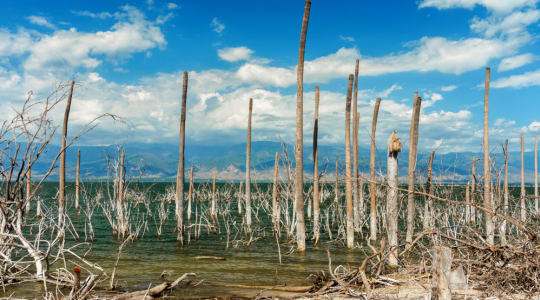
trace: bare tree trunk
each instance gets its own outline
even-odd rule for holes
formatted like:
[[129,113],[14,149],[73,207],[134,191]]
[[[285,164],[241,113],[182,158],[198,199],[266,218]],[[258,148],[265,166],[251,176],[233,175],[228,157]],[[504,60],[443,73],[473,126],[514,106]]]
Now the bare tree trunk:
[[76,173],[76,181],[75,190],[76,188],[75,195],[75,209],[78,210],[79,208],[79,202],[80,184],[80,150],[78,150],[77,162]]
[[212,190],[211,209],[211,217],[213,222],[217,222],[217,213],[216,208],[217,208],[216,189],[216,184],[217,170],[214,170],[214,173],[212,185]]
[[[472,160],[471,175],[471,203],[475,203],[476,187],[476,159],[474,156]],[[476,208],[472,205],[469,207],[471,219],[469,220],[471,224],[475,224],[476,222]]]
[[535,212],[538,213],[539,211],[539,206],[538,181],[538,133],[536,133],[535,140],[534,160],[535,173],[534,176],[535,183],[534,184],[534,194],[535,198],[534,202],[535,208]]
[[339,199],[339,169],[338,158],[336,155],[335,172],[335,195],[334,202],[337,203],[338,203]]
[[123,195],[124,197],[124,167],[125,151],[123,148],[121,152],[120,165],[120,173],[118,185],[117,198],[117,211],[118,233],[118,237],[124,238],[126,233],[126,226],[124,218]]
[[471,206],[470,193],[470,182],[467,182],[465,193],[465,199],[466,203],[465,212],[465,218],[466,224],[470,224],[471,222],[471,217],[470,210]]
[[375,138],[377,121],[378,115],[381,99],[377,98],[374,109],[372,124],[371,139],[370,162],[370,187],[369,189],[371,201],[370,206],[370,238],[373,242],[377,240],[377,222],[376,199],[375,171]]
[[[432,228],[433,222],[432,214],[433,206],[432,208],[433,204],[431,197],[427,196],[425,200],[424,207],[424,214],[423,231],[427,231],[428,229]],[[426,192],[429,196],[431,193],[432,170],[432,167],[435,151],[432,151],[428,165],[428,170],[426,186]],[[468,186],[467,184],[467,188],[468,190]]]
[[347,246],[351,250],[354,246],[353,202],[352,195],[352,188],[351,155],[351,98],[354,75],[350,74],[349,79],[347,93],[345,115],[345,142],[346,186],[346,224]]
[[[26,175],[26,212],[27,214],[30,212],[31,206],[31,185],[32,187],[31,178],[31,169],[29,166]],[[28,158],[28,161],[31,162],[31,156],[29,154]]]
[[69,95],[67,101],[64,117],[63,124],[62,132],[61,153],[60,158],[59,181],[58,211],[58,235],[61,239],[64,237],[65,223],[65,166],[66,141],[68,126],[68,122],[71,104],[73,92],[75,81],[72,80]]
[[494,245],[494,226],[493,221],[491,199],[491,193],[490,189],[491,185],[490,168],[489,145],[489,126],[488,122],[489,106],[489,96],[490,74],[490,69],[489,66],[486,70],[484,109],[484,168],[484,207],[489,210],[485,214],[485,226],[487,242],[490,245]]
[[525,184],[524,163],[524,137],[522,132],[521,135],[521,184],[520,203],[521,221],[524,222],[526,221],[526,200],[525,202],[526,195]]
[[295,159],[296,163],[295,176],[295,200],[296,224],[297,250],[301,252],[305,251],[305,234],[304,211],[304,202],[303,195],[304,191],[303,172],[303,80],[304,64],[305,44],[310,12],[311,2],[310,0],[306,0],[305,5],[300,40],[298,64],[297,71],[297,98],[296,121],[296,151]]
[[359,119],[359,114],[357,110],[358,79],[359,67],[359,59],[356,59],[355,70],[354,84],[353,101],[353,163],[353,197],[354,219],[354,231],[359,233],[361,229],[360,227],[359,194],[358,173],[358,156],[359,152],[358,143]]
[[242,202],[243,186],[243,182],[240,182],[239,189],[237,204],[238,210],[238,215],[241,216],[242,216]]
[[251,192],[250,169],[251,147],[251,131],[252,115],[253,99],[250,97],[249,104],[248,123],[246,149],[246,170],[245,168],[246,176],[245,203],[246,215],[246,224],[247,228],[246,232],[249,236],[251,233],[251,227],[252,223],[251,214]]
[[431,299],[438,300],[451,300],[450,279],[450,272],[452,261],[452,253],[450,248],[442,246],[434,247],[433,255],[432,270],[432,295]]
[[[506,216],[507,214],[509,202],[508,176],[508,140],[505,141],[505,146],[503,147],[504,159],[504,198],[503,215]],[[500,232],[501,237],[501,246],[506,246],[507,244],[506,233],[506,219],[503,218],[502,221]]]
[[189,180],[188,200],[187,215],[187,222],[190,223],[191,221],[193,194],[193,176],[194,168],[195,167],[191,166]]
[[187,98],[188,80],[188,72],[184,70],[183,77],[182,102],[181,115],[180,125],[179,158],[176,182],[176,197],[175,197],[177,225],[177,239],[183,246],[183,237],[184,201],[184,160],[185,138],[186,105]]
[[421,97],[419,97],[417,92],[415,92],[414,99],[410,129],[409,150],[409,157],[408,180],[408,193],[407,216],[407,223],[406,242],[411,244],[414,231],[415,205],[414,193],[415,177],[416,161],[417,157],[418,135],[419,120],[420,114],[421,101]]
[[314,241],[315,246],[319,243],[320,235],[320,207],[319,184],[318,157],[318,129],[319,107],[319,88],[317,85],[315,88],[315,103],[314,122],[313,145],[313,158],[314,162],[313,181],[313,195],[314,217],[313,223]]
[[396,132],[394,129],[388,141],[387,164],[387,175],[388,185],[386,209],[387,209],[387,234],[390,250],[390,254],[388,258],[388,265],[393,268],[398,268],[398,254],[399,250],[398,231],[398,194],[397,190],[398,184],[398,155],[402,147],[400,139],[396,136]]
[[278,197],[278,182],[279,160],[279,154],[280,153],[276,152],[275,157],[275,161],[273,177],[273,181],[272,202],[272,212],[274,229],[278,235],[279,237],[280,229],[280,222],[280,211]]

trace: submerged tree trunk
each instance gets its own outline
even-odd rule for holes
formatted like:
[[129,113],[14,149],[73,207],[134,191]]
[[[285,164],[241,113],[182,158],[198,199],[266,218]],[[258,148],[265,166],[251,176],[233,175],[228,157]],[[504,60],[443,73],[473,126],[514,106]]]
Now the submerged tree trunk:
[[305,251],[305,233],[304,210],[304,199],[303,195],[304,191],[303,172],[303,81],[304,63],[305,45],[311,5],[311,0],[306,0],[305,5],[300,40],[298,64],[297,71],[297,97],[296,120],[296,146],[295,159],[296,163],[295,176],[295,200],[296,226],[297,250],[301,252]]
[[191,221],[192,208],[193,196],[193,176],[194,168],[195,167],[191,166],[189,180],[188,200],[187,215],[187,222],[190,223]]
[[118,233],[118,237],[124,238],[126,234],[126,229],[127,223],[124,216],[123,195],[124,197],[124,168],[125,150],[123,149],[121,150],[120,165],[120,173],[118,181],[117,201],[116,205],[117,211]]
[[334,189],[335,195],[334,202],[337,203],[338,203],[339,199],[339,169],[338,156],[336,156],[335,169],[335,185]]
[[415,203],[414,194],[415,177],[416,161],[417,157],[418,135],[419,119],[420,115],[421,99],[415,91],[414,100],[411,121],[410,129],[409,148],[409,156],[408,179],[408,191],[407,214],[407,223],[406,242],[411,244],[414,231]]
[[485,218],[486,242],[490,245],[494,245],[494,228],[492,211],[491,198],[491,193],[490,189],[491,185],[490,168],[489,145],[489,126],[488,122],[489,106],[489,96],[490,74],[490,67],[486,68],[486,73],[484,101],[484,140],[483,144],[484,148],[484,207],[488,210],[485,214]]
[[[29,165],[26,175],[26,213],[29,213],[31,208],[31,185],[32,187],[31,178],[31,168]],[[31,157],[29,154],[28,159],[28,161],[31,162]]]
[[370,194],[370,238],[373,242],[377,240],[377,222],[376,199],[375,171],[375,139],[377,120],[381,99],[377,98],[374,109],[372,124],[371,137],[370,162],[370,186],[369,190]]
[[[423,230],[424,232],[433,227],[433,223],[433,215],[432,217],[433,203],[431,197],[427,196],[425,200],[424,207],[424,215]],[[426,194],[430,195],[431,193],[432,167],[435,151],[432,151],[428,165],[428,170],[426,186]],[[466,197],[466,201],[468,202],[468,197]],[[467,194],[468,192],[468,184],[467,186]]]
[[520,217],[522,222],[526,222],[526,200],[525,202],[526,195],[525,184],[524,163],[524,137],[522,132],[521,135],[521,183],[520,204]]
[[275,161],[273,177],[273,181],[272,202],[272,217],[274,228],[279,237],[280,233],[280,212],[278,196],[278,182],[279,160],[279,154],[280,153],[276,152],[275,157]]
[[354,232],[360,232],[360,209],[359,198],[358,167],[358,157],[359,151],[358,144],[359,118],[359,114],[357,110],[358,79],[359,67],[359,59],[356,59],[355,70],[354,83],[352,119],[353,119],[353,176],[353,198],[354,220]]
[[78,210],[79,208],[79,202],[80,184],[80,159],[81,155],[80,154],[80,150],[78,150],[77,161],[76,173],[75,198],[75,209]]
[[66,144],[66,140],[68,127],[68,123],[70,110],[72,99],[73,92],[75,81],[71,82],[70,90],[67,101],[64,115],[62,132],[61,151],[60,159],[59,180],[58,212],[58,236],[62,238],[64,237],[65,223],[65,184]]
[[188,80],[188,72],[184,71],[183,76],[182,104],[181,112],[179,146],[179,158],[176,182],[176,191],[175,200],[176,210],[175,214],[177,219],[177,239],[183,246],[183,239],[184,197],[184,160],[185,138],[186,105],[187,98]]
[[212,185],[212,190],[211,209],[211,217],[213,222],[217,222],[217,207],[216,188],[216,184],[217,170],[214,170],[214,173]]
[[387,164],[387,176],[388,184],[386,213],[387,219],[387,234],[390,250],[390,254],[388,257],[388,265],[393,268],[398,268],[398,253],[399,249],[398,234],[398,194],[397,190],[398,184],[398,155],[402,149],[401,140],[396,136],[396,132],[394,129],[388,141]]
[[320,236],[320,207],[319,184],[318,157],[318,129],[319,107],[319,88],[317,85],[315,88],[315,103],[314,122],[313,145],[313,158],[314,162],[313,181],[313,198],[314,214],[313,225],[314,243],[316,246],[319,242]]
[[250,169],[251,147],[251,130],[252,116],[253,100],[254,99],[250,98],[249,102],[248,123],[246,149],[246,178],[245,201],[246,217],[247,235],[251,234],[251,226],[252,222],[251,215],[251,192]]
[[352,186],[351,157],[351,130],[350,126],[351,120],[351,102],[352,86],[354,78],[354,75],[350,74],[349,79],[346,99],[345,120],[345,160],[346,168],[345,166],[346,174],[346,224],[347,246],[351,250],[354,246],[354,235],[353,212]]

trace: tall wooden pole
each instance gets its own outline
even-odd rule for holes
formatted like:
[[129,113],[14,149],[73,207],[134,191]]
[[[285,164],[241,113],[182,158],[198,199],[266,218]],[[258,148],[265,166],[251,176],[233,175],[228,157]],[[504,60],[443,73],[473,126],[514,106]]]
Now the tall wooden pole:
[[520,217],[522,222],[526,222],[526,200],[525,202],[526,195],[525,184],[524,163],[524,137],[522,132],[521,135],[521,183],[520,204]]
[[179,158],[176,182],[176,195],[175,200],[176,210],[175,214],[177,219],[177,239],[183,246],[183,230],[184,208],[184,160],[185,138],[186,105],[187,98],[188,80],[188,72],[184,70],[183,77],[182,102],[181,115],[180,125]]
[[398,254],[399,250],[398,233],[398,194],[397,190],[398,184],[398,155],[402,149],[401,140],[396,136],[396,132],[394,129],[388,141],[387,164],[388,187],[386,203],[387,236],[390,249],[390,254],[388,258],[389,266],[394,268],[398,267]]
[[64,238],[65,222],[65,168],[66,160],[65,162],[66,152],[66,140],[68,127],[68,123],[70,110],[72,99],[73,92],[75,81],[71,82],[70,90],[67,101],[64,115],[62,133],[61,151],[60,158],[59,183],[58,210],[58,235],[60,238]]
[[370,204],[370,238],[373,242],[377,240],[377,222],[376,199],[375,171],[375,138],[377,121],[378,115],[381,99],[377,98],[374,109],[372,124],[371,139],[370,162],[370,184],[369,189],[371,201]]
[[357,108],[358,81],[359,67],[359,59],[356,59],[354,81],[353,104],[353,116],[352,114],[353,122],[353,198],[354,220],[354,231],[359,233],[360,229],[360,222],[359,185],[358,179],[359,175],[358,168],[358,132],[359,120]]
[[351,250],[354,246],[353,202],[352,195],[352,182],[351,159],[351,106],[352,88],[354,77],[354,75],[350,74],[349,78],[346,101],[345,118],[345,147],[346,181],[346,223],[347,243],[347,247]]
[[414,193],[415,175],[417,154],[418,138],[418,132],[420,112],[421,102],[421,97],[419,97],[417,92],[414,93],[414,102],[412,112],[411,123],[410,127],[409,150],[408,184],[407,220],[406,242],[411,244],[414,231],[415,205]]
[[245,199],[246,221],[247,230],[246,231],[249,236],[251,233],[251,226],[252,222],[251,215],[251,193],[250,172],[250,168],[251,146],[251,130],[252,116],[253,100],[254,99],[250,98],[249,102],[248,123],[246,149],[246,170],[245,168],[246,176]]
[[490,245],[494,245],[494,229],[491,200],[491,181],[489,147],[489,126],[488,122],[489,108],[489,96],[490,74],[490,70],[489,66],[486,70],[485,88],[484,99],[484,139],[483,143],[484,149],[484,207],[489,210],[485,214],[485,226],[487,242]]
[[304,63],[305,45],[311,5],[311,0],[306,0],[305,5],[300,40],[298,64],[297,71],[297,97],[296,120],[296,146],[295,159],[296,163],[295,176],[295,193],[296,205],[295,209],[296,215],[296,226],[297,250],[301,252],[305,251],[305,234],[304,211],[304,202],[303,195],[304,191],[303,172],[303,81]]
[[313,195],[314,217],[313,221],[314,243],[317,244],[319,243],[320,235],[320,207],[319,184],[318,155],[318,130],[319,108],[319,88],[317,85],[315,88],[315,103],[314,122],[313,145],[313,158],[314,162],[313,181]]

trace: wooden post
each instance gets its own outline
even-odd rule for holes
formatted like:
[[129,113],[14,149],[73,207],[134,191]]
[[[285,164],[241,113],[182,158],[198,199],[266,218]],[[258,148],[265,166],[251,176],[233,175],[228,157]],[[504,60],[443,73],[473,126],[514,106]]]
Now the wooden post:
[[370,184],[369,189],[371,201],[370,206],[370,238],[373,242],[377,240],[377,222],[376,199],[375,171],[375,141],[376,127],[378,115],[381,99],[377,98],[374,109],[372,124],[371,137],[370,163]]
[[76,173],[76,181],[75,190],[76,188],[75,195],[75,209],[78,210],[79,208],[79,202],[80,184],[80,150],[78,150],[77,162]]
[[398,194],[397,190],[398,184],[398,155],[402,149],[401,140],[396,136],[396,132],[394,129],[388,141],[387,164],[387,175],[388,185],[386,209],[387,223],[387,234],[390,250],[390,254],[388,258],[388,265],[393,268],[398,268],[398,254],[399,250],[398,233]]
[[408,183],[408,191],[407,214],[407,223],[406,242],[411,244],[414,231],[415,205],[414,193],[415,174],[417,154],[418,138],[418,132],[420,112],[421,102],[421,97],[419,97],[417,92],[414,93],[414,102],[412,112],[411,123],[410,128],[409,151]]
[[279,154],[280,153],[276,152],[275,157],[275,161],[273,177],[273,181],[272,202],[272,217],[274,228],[279,237],[280,229],[280,212],[278,196],[278,181],[279,159]]
[[65,223],[65,166],[66,162],[65,160],[67,129],[68,131],[68,123],[71,104],[73,92],[75,81],[71,82],[70,90],[67,101],[64,115],[62,133],[62,137],[60,158],[59,181],[58,211],[58,235],[61,239],[64,237]]
[[[503,211],[503,215],[507,215],[508,208],[509,202],[508,175],[508,139],[506,139],[505,144],[503,148],[504,158],[504,196]],[[501,246],[506,246],[507,244],[506,233],[506,219],[503,218],[500,230],[501,240]]]
[[351,115],[351,106],[352,88],[354,77],[354,75],[350,74],[349,79],[346,99],[345,120],[345,142],[346,186],[346,224],[347,246],[350,249],[354,248],[354,231],[353,216],[352,181],[351,158]]
[[295,198],[296,226],[297,248],[299,252],[305,251],[305,234],[304,211],[304,199],[303,195],[304,191],[303,172],[303,80],[304,64],[305,44],[310,12],[311,2],[310,0],[306,0],[305,5],[300,40],[298,64],[297,71],[297,97],[296,120],[296,144],[295,159],[296,163],[295,174]]
[[[431,197],[427,197],[425,198],[424,209],[424,215],[423,230],[424,232],[431,228],[434,220],[432,218],[433,203]],[[435,151],[432,151],[428,165],[428,170],[426,186],[426,192],[429,196],[431,193],[432,169],[432,167]],[[467,196],[468,194],[468,184],[467,186]],[[468,195],[465,200],[468,201]]]
[[525,184],[524,163],[524,137],[522,132],[521,135],[521,183],[520,204],[520,217],[522,222],[526,222],[526,200],[525,202],[526,195]]
[[359,114],[357,110],[358,79],[359,69],[359,59],[356,59],[354,80],[353,105],[353,146],[353,198],[354,220],[354,232],[360,232],[360,218],[359,203],[360,199],[359,195],[358,168],[358,157],[359,151],[358,144],[359,118]]
[[534,199],[535,212],[538,213],[539,211],[539,207],[538,180],[538,133],[536,133],[535,140],[534,161],[535,172],[534,177],[534,193],[535,201]]
[[486,70],[485,90],[484,97],[484,141],[483,145],[484,151],[484,207],[488,210],[485,214],[485,219],[486,241],[489,245],[494,245],[494,229],[492,209],[491,200],[491,193],[490,189],[491,185],[490,161],[489,150],[489,126],[488,122],[489,108],[489,96],[490,74],[490,70],[489,66]]
[[432,292],[431,299],[436,300],[451,300],[451,295],[449,278],[452,261],[452,253],[450,248],[442,246],[434,248],[433,254],[432,271]]
[[191,221],[193,194],[193,176],[194,168],[192,164],[190,171],[189,182],[188,199],[187,216],[187,220],[189,224]]
[[246,176],[245,198],[246,220],[246,224],[247,228],[246,232],[248,235],[251,234],[251,225],[252,221],[251,216],[251,192],[250,169],[251,145],[251,130],[252,116],[253,100],[254,99],[250,98],[249,102],[248,123],[246,149],[246,170],[245,168]]
[[183,77],[182,102],[181,115],[180,125],[179,158],[176,182],[176,195],[175,200],[176,210],[175,214],[177,219],[177,239],[183,246],[183,237],[184,201],[184,160],[185,138],[186,105],[187,100],[188,78],[188,72],[184,70]]
[[314,162],[313,181],[313,196],[314,216],[313,223],[314,243],[316,246],[319,242],[320,236],[320,207],[319,184],[318,157],[318,129],[319,107],[319,88],[317,85],[315,88],[315,103],[314,122],[313,145],[313,158]]

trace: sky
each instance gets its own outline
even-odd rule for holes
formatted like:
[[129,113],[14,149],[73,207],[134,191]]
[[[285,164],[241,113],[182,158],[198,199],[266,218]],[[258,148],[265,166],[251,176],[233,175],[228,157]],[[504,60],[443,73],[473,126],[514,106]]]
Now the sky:
[[[122,118],[121,122],[101,118],[98,126],[80,140],[79,144],[102,145],[134,142],[178,144],[182,72],[189,72],[186,132],[187,143],[205,145],[245,143],[249,97],[253,98],[253,141],[280,141],[295,143],[296,68],[304,1],[185,1],[37,1],[6,1],[0,14],[0,112],[4,120],[13,117],[31,91],[33,102],[45,99],[63,83],[76,80],[70,119],[69,135],[74,136],[89,122],[101,114],[110,113]],[[358,103],[360,118],[359,137],[360,147],[369,147],[374,100],[378,97],[382,98],[376,137],[378,148],[383,148],[393,129],[407,146],[414,91],[422,97],[419,140],[420,151],[482,151],[485,67],[491,67],[490,111],[490,151],[499,153],[504,139],[509,139],[511,151],[519,150],[520,133],[524,133],[526,150],[534,148],[534,136],[540,128],[540,66],[538,41],[540,12],[536,0],[423,0],[338,1],[313,0],[306,42],[304,85],[304,141],[311,144],[313,127],[314,91],[316,84],[320,87],[319,144],[343,145],[345,132],[345,106],[348,75],[354,72],[355,59],[360,59]],[[60,124],[64,106],[51,111],[51,118]]]

